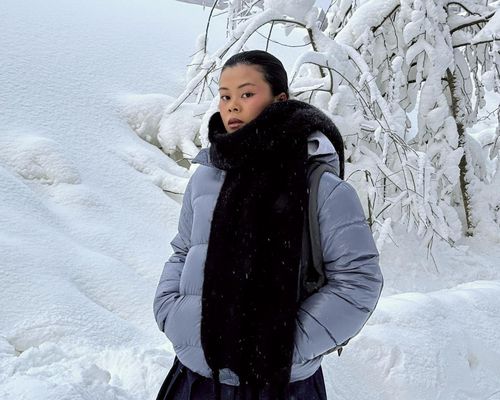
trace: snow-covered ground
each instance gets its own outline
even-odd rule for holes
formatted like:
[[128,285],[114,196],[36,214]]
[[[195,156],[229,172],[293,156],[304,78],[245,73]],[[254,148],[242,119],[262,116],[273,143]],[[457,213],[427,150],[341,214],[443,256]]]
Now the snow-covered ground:
[[[153,399],[171,364],[174,352],[153,319],[152,300],[163,264],[171,252],[169,243],[176,231],[180,198],[168,193],[181,191],[189,173],[132,130],[120,112],[124,100],[147,94],[157,95],[159,107],[166,98],[160,94],[176,95],[183,89],[185,71],[198,34],[203,31],[208,9],[169,0],[133,0],[123,1],[1,0],[0,13],[0,400],[42,399]],[[384,244],[381,261],[386,283],[378,307],[361,333],[351,341],[340,357],[330,354],[322,363],[330,399],[500,400],[500,231],[488,230],[461,241],[455,249],[434,243],[432,259],[416,238],[402,229],[394,232],[395,243]],[[494,120],[483,122],[480,130],[494,129]]]

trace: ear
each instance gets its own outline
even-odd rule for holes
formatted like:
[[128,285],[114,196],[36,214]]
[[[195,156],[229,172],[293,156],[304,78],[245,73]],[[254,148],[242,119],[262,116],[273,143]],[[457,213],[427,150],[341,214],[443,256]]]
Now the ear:
[[287,95],[285,93],[281,93],[281,94],[277,96],[277,101],[282,102],[282,101],[286,101],[287,99]]

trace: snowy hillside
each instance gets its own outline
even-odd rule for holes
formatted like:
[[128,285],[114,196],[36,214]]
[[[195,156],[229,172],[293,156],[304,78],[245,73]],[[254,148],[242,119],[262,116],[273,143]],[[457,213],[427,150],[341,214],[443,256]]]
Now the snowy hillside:
[[[179,197],[192,170],[187,171],[133,131],[120,111],[144,94],[156,99],[159,113],[184,87],[184,78],[198,35],[204,28],[207,9],[171,0],[88,1],[30,0],[3,0],[0,4],[0,300],[0,400],[42,399],[59,400],[153,399],[173,360],[172,348],[153,320],[152,300],[163,265],[172,251],[169,244],[177,229]],[[414,236],[395,231],[395,244],[385,244],[380,262],[386,283],[379,305],[362,332],[351,341],[340,357],[330,354],[323,363],[329,399],[404,399],[415,400],[500,399],[500,264],[500,231],[490,230],[461,241],[455,250],[435,243],[433,251],[434,261]],[[481,129],[494,130],[494,118],[485,121]],[[285,65],[294,63],[291,52]]]

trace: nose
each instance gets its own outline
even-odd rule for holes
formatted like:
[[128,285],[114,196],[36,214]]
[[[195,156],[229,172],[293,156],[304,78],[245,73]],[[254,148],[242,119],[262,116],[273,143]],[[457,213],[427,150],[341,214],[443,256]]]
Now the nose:
[[239,111],[239,104],[235,103],[236,102],[231,102],[229,105],[229,109],[230,113],[232,111]]

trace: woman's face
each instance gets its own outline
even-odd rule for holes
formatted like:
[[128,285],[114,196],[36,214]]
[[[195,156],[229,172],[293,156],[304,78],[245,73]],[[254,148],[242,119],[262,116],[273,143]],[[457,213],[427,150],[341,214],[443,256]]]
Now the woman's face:
[[271,87],[265,80],[263,75],[256,66],[243,64],[239,64],[225,69],[220,75],[219,86],[219,109],[225,128],[228,133],[232,133],[257,117],[267,106],[276,101],[281,100],[286,100],[286,94],[282,93],[273,97]]

